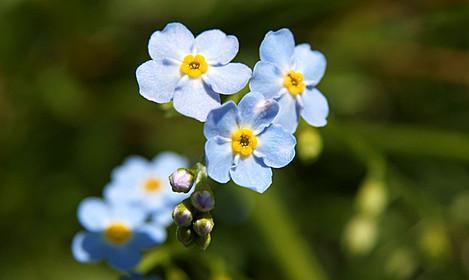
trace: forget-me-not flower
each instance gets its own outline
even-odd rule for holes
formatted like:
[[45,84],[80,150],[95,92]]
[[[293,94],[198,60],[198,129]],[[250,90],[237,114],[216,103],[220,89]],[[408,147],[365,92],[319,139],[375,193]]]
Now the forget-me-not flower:
[[145,211],[138,207],[125,204],[109,204],[98,198],[88,198],[81,203],[78,209],[78,218],[80,223],[86,230],[75,235],[72,244],[72,252],[76,260],[87,263],[105,260],[111,266],[116,269],[124,271],[132,270],[139,262],[141,258],[141,251],[148,249],[163,242],[166,238],[166,232],[164,227],[146,224],[145,220],[147,216]]
[[280,126],[272,124],[279,110],[279,104],[273,100],[267,100],[262,94],[252,92],[243,97],[238,106],[231,101],[210,112],[204,127],[204,134],[207,140],[205,147],[207,170],[208,175],[213,179],[221,183],[226,183],[231,179],[238,185],[249,188],[260,193],[264,192],[270,185],[272,181],[272,168],[280,168],[285,166],[294,158],[296,141],[293,135]]
[[267,98],[273,98],[279,102],[280,110],[275,122],[292,132],[296,131],[300,114],[308,124],[318,127],[325,126],[327,122],[326,118],[329,110],[327,100],[316,87],[323,76],[326,68],[326,60],[323,54],[317,51],[311,50],[310,44],[302,44],[295,46],[294,36],[289,29],[281,29],[274,32],[270,31],[266,35],[260,46],[260,61],[255,65],[252,79],[250,83],[250,90],[261,93]]
[[138,205],[142,207],[152,214],[155,222],[165,225],[171,222],[171,212],[174,206],[189,196],[189,194],[179,193],[173,192],[168,179],[172,172],[180,168],[188,167],[188,160],[172,152],[164,152],[155,157],[152,161],[136,156],[131,157],[124,162],[124,164],[118,167],[112,172],[111,181],[105,188],[104,193],[104,197],[109,201],[117,204],[122,203],[126,203]]
[[196,119],[200,121],[205,121],[208,114],[212,109],[220,106],[220,94],[232,94],[241,90],[247,83],[251,75],[251,69],[242,63],[229,63],[237,54],[239,47],[238,38],[216,29],[203,32],[196,37],[181,23],[170,23],[161,31],[154,32],[150,39],[148,48],[151,59],[138,67],[136,73],[140,94],[149,100],[159,103],[173,102],[175,110],[182,114]]

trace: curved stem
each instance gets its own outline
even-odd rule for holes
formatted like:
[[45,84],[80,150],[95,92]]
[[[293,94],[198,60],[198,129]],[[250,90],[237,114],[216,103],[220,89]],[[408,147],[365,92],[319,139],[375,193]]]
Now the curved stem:
[[[299,234],[295,225],[288,216],[288,211],[282,201],[277,195],[273,187],[256,202],[256,210],[252,213],[253,224],[257,226],[257,229],[261,238],[270,249],[272,254],[283,271],[286,279],[299,280],[326,280],[327,278],[321,266],[314,255],[309,248],[308,242]],[[238,192],[243,198],[253,194],[247,191]],[[266,213],[275,219],[266,219]]]

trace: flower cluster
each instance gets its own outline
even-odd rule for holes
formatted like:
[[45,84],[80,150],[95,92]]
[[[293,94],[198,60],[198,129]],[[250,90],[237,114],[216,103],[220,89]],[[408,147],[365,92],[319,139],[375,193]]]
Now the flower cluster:
[[[312,50],[309,44],[296,45],[292,34],[287,28],[267,33],[260,46],[260,61],[255,64],[254,71],[244,64],[231,62],[238,52],[239,44],[236,37],[217,30],[209,30],[195,36],[181,23],[170,23],[163,30],[152,33],[148,47],[150,59],[137,68],[136,73],[140,94],[148,100],[158,103],[172,103],[175,111],[204,123],[205,149],[205,164],[198,163],[189,169],[186,160],[172,153],[163,153],[150,163],[139,157],[131,158],[113,172],[111,180],[104,192],[104,199],[87,199],[79,206],[79,221],[88,232],[76,235],[73,244],[73,252],[77,260],[85,262],[107,260],[110,265],[121,270],[131,270],[139,261],[141,252],[164,241],[166,228],[172,217],[177,227],[177,239],[186,246],[196,243],[204,250],[210,243],[214,222],[210,212],[215,206],[214,189],[210,186],[209,179],[225,184],[231,181],[240,186],[262,193],[272,185],[272,168],[284,168],[295,158],[296,134],[300,115],[309,124],[318,128],[327,124],[328,102],[316,87],[324,74],[326,66],[326,59],[320,52]],[[220,95],[231,95],[239,92],[249,84],[250,91],[237,104],[230,100],[222,104]]]
[[286,166],[295,156],[294,148],[296,141],[293,135],[298,125],[300,115],[310,124],[317,127],[324,126],[327,122],[328,108],[327,99],[315,88],[324,74],[326,66],[326,59],[320,52],[312,50],[309,44],[295,45],[293,34],[287,28],[267,33],[260,47],[260,61],[256,63],[249,85],[251,91],[237,105],[230,101],[220,106],[220,94],[232,94],[240,91],[251,77],[251,71],[246,65],[230,62],[238,52],[238,42],[236,37],[226,34],[219,30],[211,30],[203,32],[196,37],[181,23],[170,23],[161,31],[157,31],[151,36],[149,44],[149,54],[152,59],[139,66],[136,73],[141,95],[149,100],[159,103],[166,103],[172,100],[175,108],[180,113],[204,122],[204,134],[206,138],[205,153],[208,175],[218,183],[226,183],[231,179],[238,185],[263,193],[272,183],[272,168],[280,168]]
[[72,251],[75,258],[81,262],[95,262],[104,260],[117,270],[126,271],[132,270],[140,261],[142,252],[164,242],[166,238],[166,228],[171,222],[171,214],[173,207],[190,195],[171,192],[171,187],[167,179],[174,169],[188,165],[187,160],[173,153],[167,152],[159,155],[152,161],[148,161],[140,157],[132,157],[125,161],[123,165],[116,168],[112,173],[110,183],[104,188],[104,199],[98,198],[88,198],[82,201],[78,209],[78,219],[81,225],[85,228],[86,232],[81,232],[76,235],[72,243]]

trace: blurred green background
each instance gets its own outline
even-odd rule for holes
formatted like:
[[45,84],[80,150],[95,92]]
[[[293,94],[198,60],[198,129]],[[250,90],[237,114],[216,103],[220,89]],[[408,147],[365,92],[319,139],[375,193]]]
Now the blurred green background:
[[220,186],[217,194],[216,225],[213,242],[207,252],[184,248],[174,240],[174,228],[169,228],[170,241],[147,256],[141,267],[143,272],[153,267],[167,279],[469,279],[469,5],[467,1],[444,0],[414,1],[368,1],[192,0],[182,1],[160,0],[68,0],[0,0],[0,279],[117,279],[118,274],[103,264],[85,265],[74,262],[69,249],[72,237],[80,228],[75,215],[77,205],[84,197],[100,195],[112,169],[130,155],[137,154],[150,158],[161,151],[172,150],[187,156],[195,162],[203,155],[202,125],[194,120],[177,116],[170,117],[161,107],[139,96],[134,71],[138,65],[148,59],[147,44],[150,33],[173,21],[184,22],[195,34],[210,28],[219,28],[240,38],[240,51],[236,59],[253,67],[258,57],[258,45],[267,31],[289,26],[298,42],[308,42],[325,54],[328,60],[328,70],[318,88],[328,97],[331,110],[328,126],[317,130],[302,125],[298,133],[298,155],[293,164],[274,173],[274,183],[266,194],[262,195],[230,185]]

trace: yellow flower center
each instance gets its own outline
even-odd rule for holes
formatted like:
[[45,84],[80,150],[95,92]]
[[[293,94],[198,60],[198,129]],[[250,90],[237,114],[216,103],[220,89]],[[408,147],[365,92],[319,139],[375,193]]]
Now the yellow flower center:
[[302,93],[304,91],[305,87],[304,81],[304,77],[302,73],[293,71],[294,70],[291,70],[285,75],[284,80],[284,86],[289,92],[292,96],[295,96]]
[[144,184],[144,190],[148,193],[153,193],[157,191],[161,188],[161,181],[160,181],[157,179],[152,177],[148,179],[147,179]]
[[192,55],[186,55],[180,67],[180,71],[184,74],[188,75],[191,78],[197,78],[199,77],[206,72],[208,68],[208,64],[206,63],[205,59],[202,55],[198,54],[194,56]]
[[243,128],[239,129],[233,133],[231,137],[232,139],[232,147],[233,153],[240,154],[243,156],[248,156],[253,152],[257,145],[257,139],[253,134],[252,129]]
[[132,236],[132,232],[130,228],[123,224],[119,223],[115,223],[107,227],[104,233],[105,239],[114,244],[119,245],[126,243],[131,237]]

